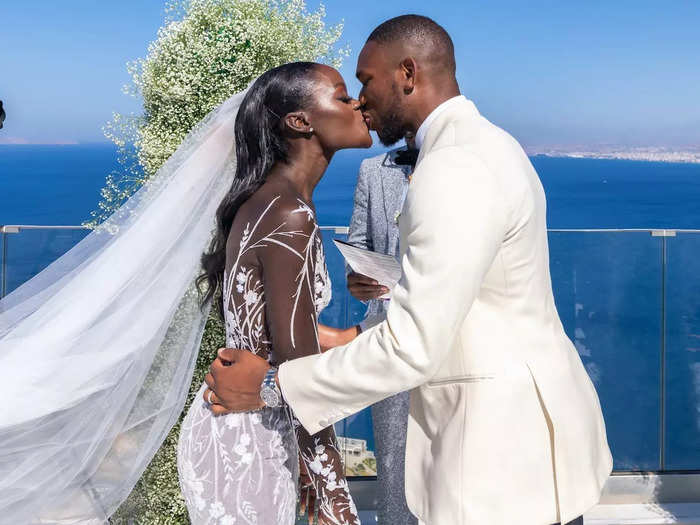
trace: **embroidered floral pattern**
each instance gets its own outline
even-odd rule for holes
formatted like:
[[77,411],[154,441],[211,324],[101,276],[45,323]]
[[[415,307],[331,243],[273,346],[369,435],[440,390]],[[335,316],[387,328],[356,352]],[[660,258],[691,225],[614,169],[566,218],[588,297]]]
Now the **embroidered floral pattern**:
[[[345,479],[341,456],[331,427],[312,437],[286,409],[267,409],[257,412],[213,417],[200,392],[183,423],[178,450],[178,464],[181,486],[193,524],[292,525],[295,521],[299,456],[303,461],[316,487],[320,514],[325,522],[332,525],[359,525],[359,519]],[[289,350],[303,352],[318,350],[316,327],[318,315],[331,301],[331,288],[320,233],[313,210],[300,199],[289,214],[289,221],[271,220],[279,215],[281,196],[273,197],[261,216],[243,226],[235,253],[228,253],[229,264],[224,276],[223,293],[227,346],[247,349],[271,361],[281,359],[277,353],[282,340],[289,338],[289,347],[285,358],[296,357]],[[269,295],[279,290],[265,291],[266,275],[290,270],[286,295]],[[270,314],[283,309],[288,313],[281,333],[269,334]],[[259,255],[270,249],[276,249],[273,264],[259,265]],[[309,348],[309,340],[315,341],[316,349]],[[275,297],[269,305],[267,297]]]

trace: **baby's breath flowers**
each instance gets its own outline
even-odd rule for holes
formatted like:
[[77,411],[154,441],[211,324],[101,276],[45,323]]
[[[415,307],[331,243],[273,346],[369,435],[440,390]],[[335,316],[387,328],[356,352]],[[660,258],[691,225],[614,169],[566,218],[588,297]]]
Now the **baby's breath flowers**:
[[[116,210],[162,166],[193,127],[208,113],[233,94],[243,89],[255,78],[268,69],[291,61],[308,60],[322,62],[338,67],[349,51],[334,47],[341,35],[342,24],[326,28],[324,7],[309,13],[303,0],[174,0],[166,6],[166,24],[160,29],[156,40],[150,44],[145,58],[127,64],[133,82],[124,88],[126,93],[143,99],[144,111],[140,116],[115,115],[105,129],[105,135],[119,147],[121,168],[108,176],[102,192],[102,199],[87,225],[95,228]],[[190,523],[178,483],[176,448],[180,427],[178,421],[127,500],[110,519],[111,524],[184,525]],[[195,368],[194,376],[183,415],[191,404],[218,349],[226,340],[222,321],[212,315],[208,320]],[[186,315],[185,308],[177,315]]]
[[159,169],[197,122],[231,95],[243,89],[264,71],[287,62],[305,60],[322,62],[337,67],[348,53],[347,48],[335,49],[342,32],[342,23],[328,28],[324,22],[325,10],[322,5],[315,12],[309,12],[303,0],[172,0],[166,5],[166,23],[159,31],[156,40],[149,45],[146,57],[131,62],[126,66],[133,82],[123,88],[126,94],[143,98],[144,112],[141,116],[115,114],[104,130],[106,136],[119,147],[121,169],[109,175],[101,192],[102,198],[86,225],[95,227],[107,218],[151,176]]

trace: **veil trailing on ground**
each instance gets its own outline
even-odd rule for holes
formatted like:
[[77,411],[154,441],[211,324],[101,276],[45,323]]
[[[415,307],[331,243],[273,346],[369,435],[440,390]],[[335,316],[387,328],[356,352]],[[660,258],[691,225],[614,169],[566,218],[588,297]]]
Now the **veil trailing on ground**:
[[245,91],[227,100],[200,122],[156,175],[96,230],[40,274],[0,301],[0,514],[3,523],[30,524],[102,524],[126,498],[183,409],[208,311],[201,309],[194,281],[200,270],[200,256],[209,243],[215,224],[215,211],[232,182],[235,170],[234,122]]

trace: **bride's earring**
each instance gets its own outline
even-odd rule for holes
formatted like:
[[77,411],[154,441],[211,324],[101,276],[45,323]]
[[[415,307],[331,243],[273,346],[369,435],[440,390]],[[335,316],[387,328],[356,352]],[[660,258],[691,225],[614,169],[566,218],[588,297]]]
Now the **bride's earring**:
[[314,132],[314,128],[312,127],[310,128],[309,129],[309,133],[313,133]]

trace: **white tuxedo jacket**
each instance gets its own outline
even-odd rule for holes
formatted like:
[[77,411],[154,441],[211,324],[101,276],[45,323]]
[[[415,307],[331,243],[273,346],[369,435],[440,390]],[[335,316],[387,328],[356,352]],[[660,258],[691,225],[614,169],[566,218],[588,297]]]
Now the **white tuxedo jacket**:
[[406,494],[410,510],[428,525],[546,525],[573,520],[595,504],[613,465],[598,397],[575,349],[566,336],[556,310],[551,289],[543,187],[521,146],[510,136],[481,116],[472,102],[463,99],[439,115],[428,130],[399,223],[403,275],[391,298],[386,321],[363,333],[350,344],[322,354],[288,361],[279,368],[282,393],[304,427],[313,433],[394,393],[412,388],[406,459]]

